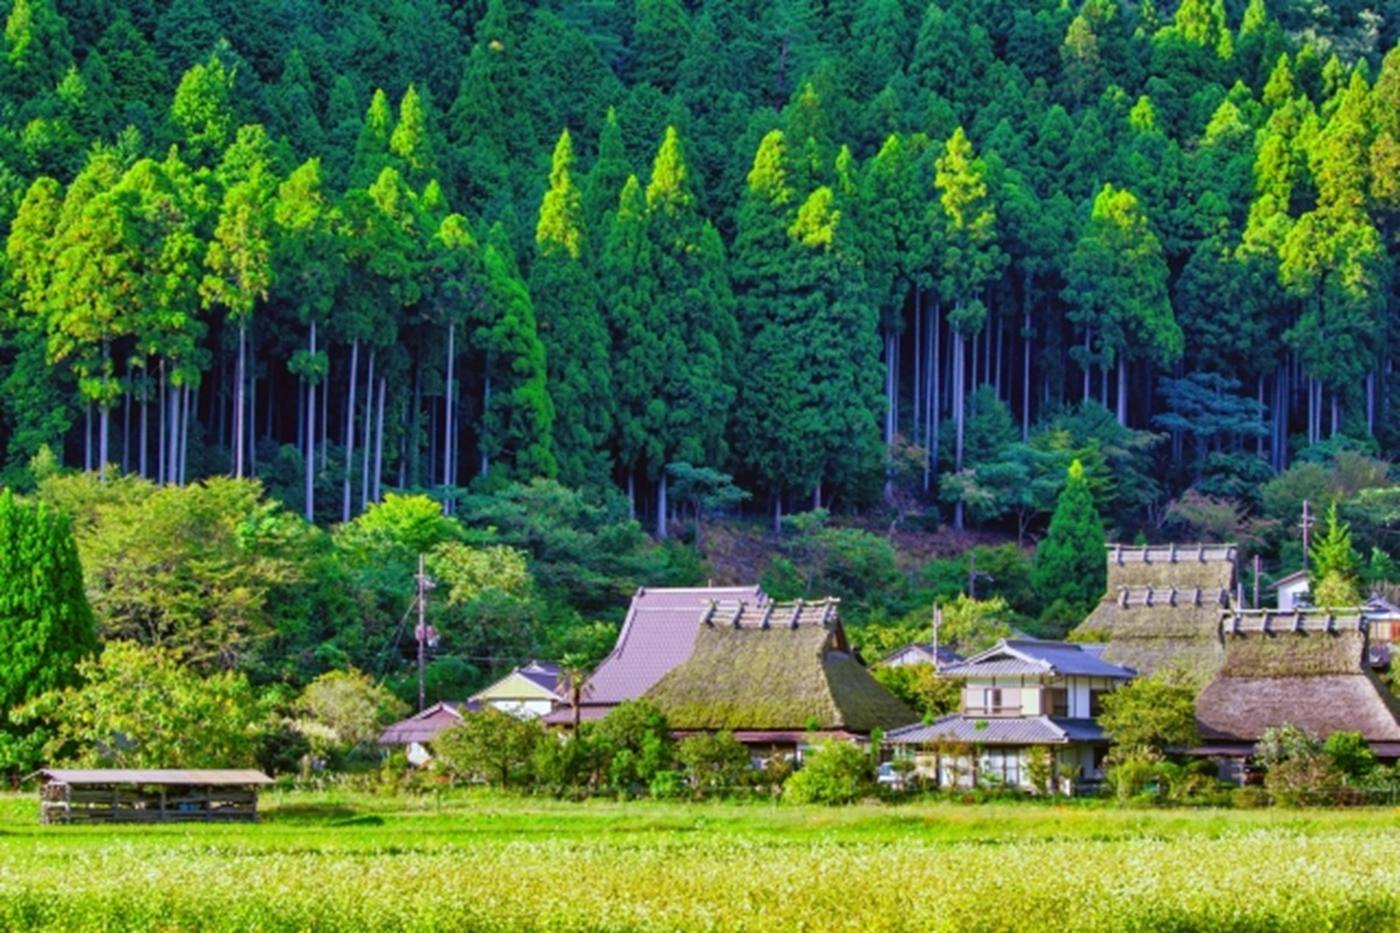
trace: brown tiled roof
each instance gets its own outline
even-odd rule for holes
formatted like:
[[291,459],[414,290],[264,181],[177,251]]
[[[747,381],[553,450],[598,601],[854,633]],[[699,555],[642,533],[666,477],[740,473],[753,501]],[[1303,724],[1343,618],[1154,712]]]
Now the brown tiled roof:
[[431,742],[442,732],[462,722],[462,717],[459,709],[467,704],[442,702],[428,707],[417,714],[388,726],[381,734],[377,742],[381,745],[405,745],[416,742],[421,743]]
[[46,768],[36,773],[45,781],[74,785],[118,785],[145,784],[175,786],[254,786],[271,784],[273,780],[261,771],[248,769],[68,769]]
[[816,730],[867,733],[876,728],[890,729],[914,721],[917,715],[874,680],[849,652],[834,600],[776,605],[767,602],[738,605],[716,603],[697,619],[693,653],[661,679],[645,695],[665,713],[672,727],[679,731],[715,730],[746,731]]
[[1321,738],[1335,731],[1356,731],[1370,742],[1400,742],[1400,706],[1370,670],[1367,660],[1367,623],[1358,611],[1301,610],[1297,612],[1255,611],[1222,613],[1219,625],[1225,656],[1219,672],[1197,698],[1196,709],[1203,742],[1257,741],[1268,728],[1291,724]]

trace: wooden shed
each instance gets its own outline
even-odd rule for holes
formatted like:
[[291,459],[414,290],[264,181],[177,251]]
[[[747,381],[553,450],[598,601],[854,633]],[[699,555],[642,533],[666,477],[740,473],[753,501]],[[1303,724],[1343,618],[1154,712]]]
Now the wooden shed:
[[256,821],[258,788],[273,783],[267,775],[255,770],[112,769],[44,769],[38,772],[41,823],[95,822]]

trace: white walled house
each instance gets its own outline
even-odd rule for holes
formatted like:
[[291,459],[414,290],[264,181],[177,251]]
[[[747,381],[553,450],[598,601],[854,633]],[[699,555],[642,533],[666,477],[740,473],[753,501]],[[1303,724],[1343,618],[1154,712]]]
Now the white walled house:
[[1298,608],[1305,608],[1311,606],[1310,597],[1310,579],[1308,571],[1300,570],[1276,580],[1274,586],[1277,596],[1277,608],[1282,611],[1291,611]]
[[1035,748],[1044,748],[1048,755],[1051,784],[1059,793],[1073,793],[1076,788],[1102,781],[1102,762],[1109,741],[1096,721],[1102,696],[1131,679],[1136,672],[1103,660],[1101,645],[1018,639],[1002,641],[992,648],[942,670],[941,675],[963,680],[961,710],[933,721],[892,731],[885,739],[896,755],[914,758],[917,772],[945,787],[991,784],[1036,789],[1030,772]]
[[469,698],[468,704],[473,708],[488,705],[523,719],[538,719],[548,715],[564,703],[564,698],[558,693],[562,670],[558,664],[533,660],[516,668],[503,678]]

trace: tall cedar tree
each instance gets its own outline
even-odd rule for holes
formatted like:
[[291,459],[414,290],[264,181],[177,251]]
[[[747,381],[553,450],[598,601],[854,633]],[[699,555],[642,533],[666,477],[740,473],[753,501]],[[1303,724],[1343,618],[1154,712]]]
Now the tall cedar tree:
[[[47,692],[75,683],[77,661],[96,651],[95,620],[84,592],[82,571],[68,518],[45,503],[32,504],[16,500],[11,490],[0,491],[0,708],[11,710]],[[7,724],[0,725],[0,768],[12,773],[36,767],[42,738],[30,730]]]
[[1031,574],[1032,584],[1049,608],[1059,604],[1058,619],[1082,619],[1104,594],[1106,586],[1105,533],[1081,462],[1076,458],[1068,468],[1066,484],[1060,494],[1046,536],[1037,547]]
[[542,200],[535,235],[535,259],[530,272],[530,292],[533,297],[555,411],[554,441],[560,480],[570,486],[608,486],[612,480],[612,465],[607,450],[613,419],[608,336],[601,314],[593,269],[589,261],[591,244],[584,224],[582,196],[574,178],[572,140],[567,130],[562,133],[554,151],[548,186]]

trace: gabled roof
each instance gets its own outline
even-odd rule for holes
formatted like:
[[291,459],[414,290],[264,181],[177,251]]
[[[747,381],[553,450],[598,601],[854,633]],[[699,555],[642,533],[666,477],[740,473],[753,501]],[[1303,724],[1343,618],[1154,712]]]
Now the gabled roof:
[[1016,675],[1068,675],[1131,679],[1136,672],[1103,659],[1099,648],[1088,649],[1082,644],[1028,639],[1004,639],[996,645],[959,663],[943,668],[942,673],[947,676]]
[[459,710],[476,708],[476,703],[438,702],[412,716],[386,727],[377,741],[381,745],[403,745],[430,742],[443,731],[461,722],[463,718]]
[[1283,576],[1275,579],[1271,587],[1275,589],[1289,585],[1296,582],[1307,581],[1310,575],[1308,569],[1300,569]]
[[1320,738],[1336,731],[1356,731],[1371,743],[1400,742],[1400,706],[1371,671],[1368,656],[1367,622],[1360,610],[1305,609],[1296,611],[1259,610],[1223,613],[1219,628],[1225,656],[1219,672],[1196,699],[1196,711],[1203,742],[1256,742],[1268,728],[1292,724]]
[[696,618],[692,655],[661,678],[645,695],[666,714],[671,727],[679,731],[726,730],[737,732],[809,729],[861,733],[900,726],[916,718],[916,714],[874,680],[849,652],[836,610],[836,600],[775,606],[766,602],[728,608],[722,604]]
[[[515,668],[508,674],[472,696],[472,700],[522,699],[556,699],[562,669],[558,664],[533,660]],[[515,677],[520,679],[512,689],[508,686]]]
[[582,689],[582,704],[589,706],[611,706],[641,696],[670,670],[689,657],[695,641],[700,615],[714,603],[735,603],[747,601],[761,607],[768,599],[757,586],[719,588],[641,588],[634,596],[614,649],[599,665]]
[[886,736],[887,743],[897,745],[928,745],[943,742],[990,745],[1042,745],[1105,741],[1107,735],[1093,719],[1053,719],[1047,716],[992,718],[971,717],[960,714],[950,714],[928,723],[919,723],[890,731]]
[[[921,655],[929,663],[933,662],[935,648],[931,642],[914,642],[896,649],[888,653],[877,662],[877,666],[883,664],[906,653],[915,653]],[[964,659],[945,645],[939,645],[936,650],[939,665],[948,665],[960,662]]]

